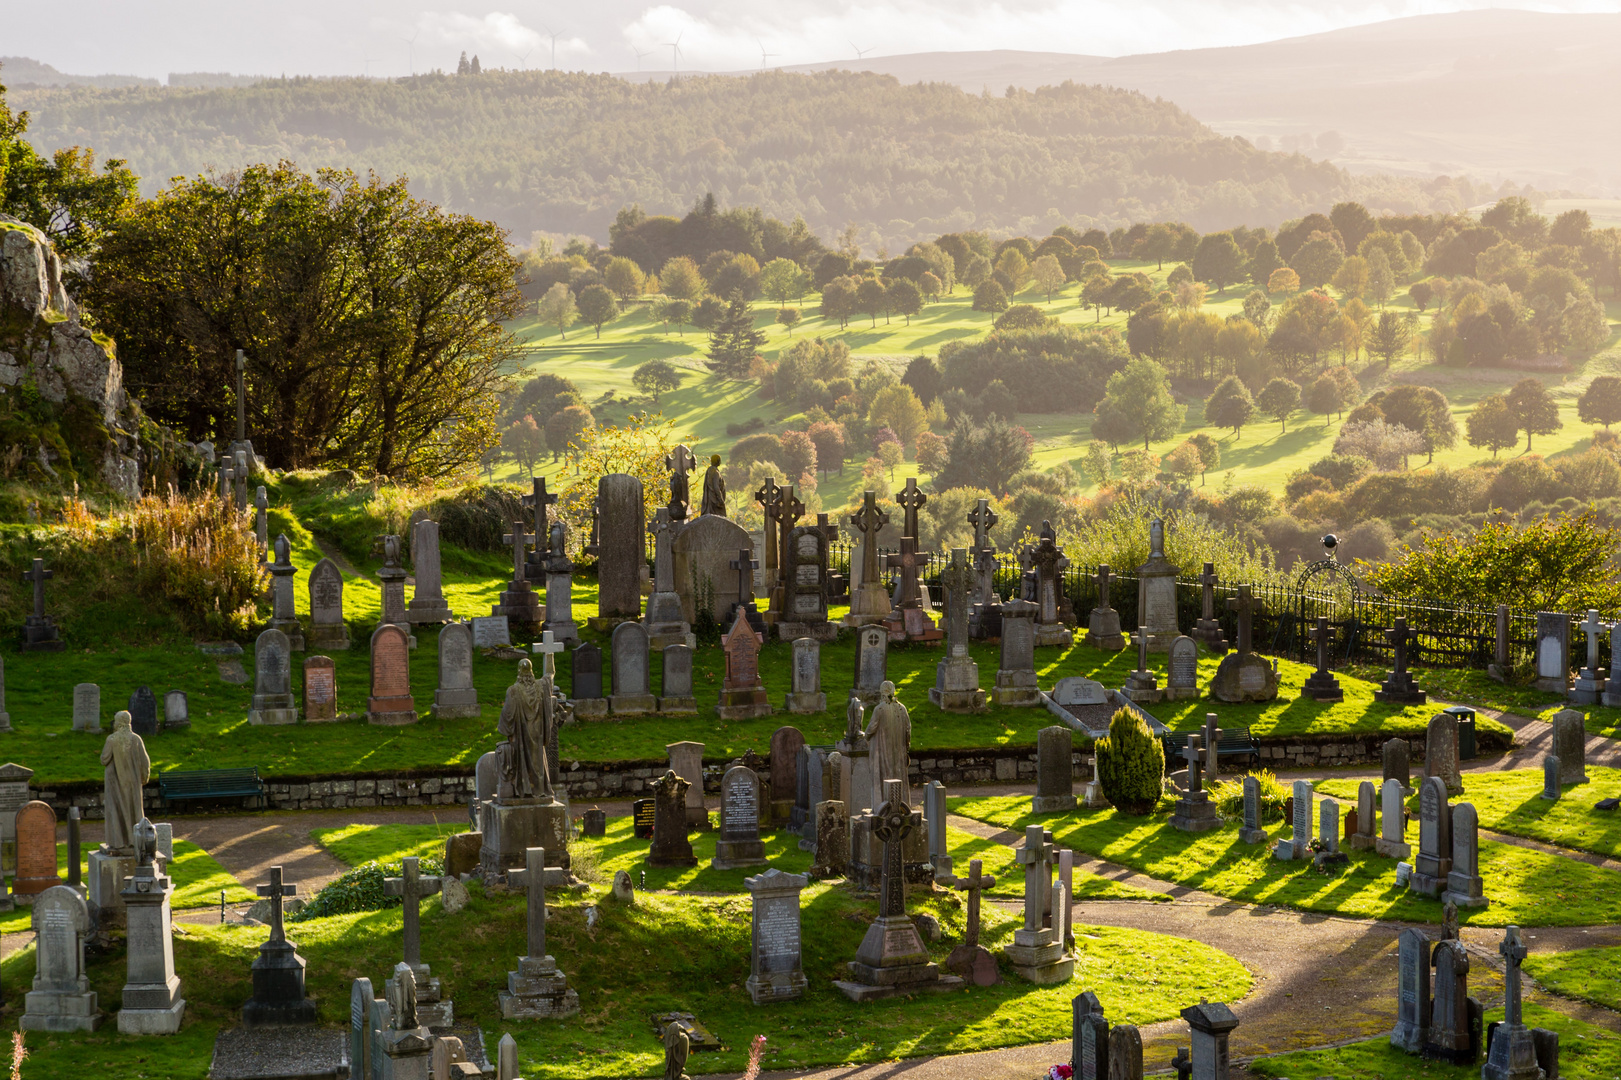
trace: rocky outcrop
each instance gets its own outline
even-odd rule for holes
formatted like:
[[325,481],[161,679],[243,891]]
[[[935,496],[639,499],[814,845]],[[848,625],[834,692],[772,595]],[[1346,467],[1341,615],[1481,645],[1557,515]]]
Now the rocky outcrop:
[[6,215],[0,215],[0,393],[20,395],[9,401],[28,400],[32,393],[62,413],[90,417],[55,439],[40,437],[30,446],[21,422],[10,425],[6,438],[32,460],[38,460],[45,476],[58,475],[51,463],[59,460],[58,442],[71,438],[70,453],[89,465],[107,487],[133,498],[140,494],[141,460],[138,431],[138,405],[125,394],[115,343],[81,324],[79,310],[64,288],[62,264],[49,241],[39,230]]

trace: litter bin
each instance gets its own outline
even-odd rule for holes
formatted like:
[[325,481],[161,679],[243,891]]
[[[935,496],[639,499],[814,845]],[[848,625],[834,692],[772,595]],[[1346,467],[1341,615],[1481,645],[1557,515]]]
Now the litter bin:
[[1464,706],[1450,706],[1443,712],[1456,718],[1458,737],[1458,755],[1461,760],[1473,759],[1476,755],[1476,714],[1474,709]]

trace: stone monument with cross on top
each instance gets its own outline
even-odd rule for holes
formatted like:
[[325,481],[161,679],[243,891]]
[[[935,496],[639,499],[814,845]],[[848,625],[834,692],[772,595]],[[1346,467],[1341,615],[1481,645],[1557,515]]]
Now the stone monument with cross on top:
[[777,584],[780,532],[777,526],[778,515],[784,491],[777,483],[775,477],[767,477],[758,490],[753,493],[753,498],[762,506],[763,518],[764,550],[763,554],[764,584],[768,595]]
[[992,986],[998,979],[995,958],[979,944],[981,900],[983,892],[995,887],[996,877],[982,873],[983,863],[981,859],[971,859],[967,876],[950,876],[944,883],[966,894],[966,921],[963,942],[952,950],[946,961],[947,969],[978,986]]
[[1034,572],[1036,590],[1034,600],[1038,606],[1035,622],[1035,642],[1037,646],[1072,645],[1073,635],[1063,618],[1067,603],[1064,595],[1063,572],[1069,565],[1069,561],[1056,544],[1055,535],[1043,535],[1037,544],[1025,548],[1020,554],[1020,563]]
[[249,1027],[294,1024],[313,1024],[316,1020],[316,1005],[305,994],[305,962],[285,935],[283,920],[283,901],[297,893],[297,884],[284,883],[282,866],[270,867],[268,883],[257,886],[257,894],[268,899],[270,935],[251,966],[253,996],[242,1008],[243,1025]]
[[[904,489],[895,496],[897,505],[902,509],[903,515],[902,537],[910,536],[917,540],[920,536],[919,523],[919,511],[928,501],[927,496],[917,485],[916,477],[908,477]],[[927,589],[922,589],[920,594],[922,610],[927,611],[935,610],[932,598]],[[901,605],[894,603],[892,598],[892,606],[897,607]]]
[[1218,580],[1213,562],[1205,562],[1200,576],[1202,612],[1190,635],[1212,654],[1220,655],[1227,651],[1228,644],[1215,612],[1215,586]]
[[1505,1020],[1496,1026],[1482,1073],[1483,1080],[1539,1080],[1545,1071],[1539,1067],[1533,1033],[1523,1023],[1522,984],[1521,966],[1529,952],[1521,939],[1519,926],[1509,925],[1498,950],[1505,962]]
[[681,598],[676,588],[673,542],[679,526],[670,519],[668,508],[659,507],[646,531],[654,538],[654,567],[652,577],[652,592],[647,601],[643,618],[651,648],[660,650],[669,645],[681,644],[694,649],[697,644],[696,637],[685,620]]
[[953,548],[950,562],[941,575],[945,601],[946,655],[937,665],[936,684],[929,692],[930,701],[944,711],[956,713],[979,713],[986,709],[986,693],[979,685],[979,670],[969,651],[970,592],[974,577],[965,548]]
[[1186,762],[1188,780],[1186,789],[1176,803],[1170,825],[1184,832],[1202,832],[1222,827],[1223,822],[1203,785],[1202,779],[1205,762],[1205,736],[1199,732],[1187,735],[1187,743],[1180,755]]
[[1003,947],[1003,953],[1017,974],[1028,981],[1040,985],[1049,985],[1068,981],[1073,975],[1074,957],[1065,954],[1061,930],[1043,926],[1052,900],[1052,870],[1056,849],[1041,824],[1026,825],[1024,845],[1016,849],[1017,859],[1025,874],[1023,927],[1015,930],[1012,943]]
[[878,508],[875,491],[865,491],[861,508],[849,518],[849,523],[860,535],[860,564],[851,566],[851,609],[844,621],[847,626],[856,627],[882,621],[888,616],[891,607],[889,595],[881,580],[878,542],[880,531],[889,522],[889,515]]
[[1098,590],[1098,603],[1089,614],[1087,643],[1102,650],[1114,652],[1124,647],[1125,641],[1121,628],[1119,613],[1112,607],[1110,598],[1111,570],[1109,564],[1099,564],[1093,576]]
[[888,567],[897,571],[897,581],[893,601],[895,605],[884,620],[891,641],[933,642],[943,639],[944,633],[937,628],[929,615],[925,600],[926,590],[922,581],[922,572],[928,557],[917,550],[917,538],[912,536],[902,536],[900,543],[900,551],[886,556],[885,562]]
[[787,599],[793,584],[791,578],[795,565],[791,542],[792,534],[806,510],[806,505],[797,495],[794,484],[781,488],[777,502],[778,559],[777,572],[769,585],[768,597],[770,613],[767,622],[789,618]]
[[502,537],[502,543],[512,550],[513,578],[499,596],[499,602],[492,607],[491,617],[507,617],[511,634],[515,635],[520,631],[533,633],[544,620],[544,613],[539,600],[528,578],[528,550],[534,538],[527,533],[525,521],[519,519],[512,522],[511,530]]
[[[566,975],[558,968],[555,958],[547,955],[545,926],[547,917],[545,899],[546,878],[545,849],[531,846],[525,852],[525,867],[521,870],[510,870],[507,876],[510,883],[526,889],[526,955],[519,958],[518,970],[509,972],[507,988],[499,994],[503,1019],[564,1018],[579,1013],[579,993],[568,986]],[[564,883],[564,873],[560,868],[553,871],[559,885]]]
[[679,524],[687,520],[690,507],[690,475],[697,465],[696,458],[689,447],[683,444],[678,446],[664,458],[664,465],[671,470],[670,483],[670,499],[667,506],[671,520]]
[[430,1027],[448,1027],[454,1023],[454,1003],[443,998],[440,980],[431,974],[431,966],[421,960],[420,900],[440,892],[444,880],[442,876],[421,874],[419,856],[403,857],[401,876],[384,878],[385,894],[403,899],[403,958],[414,976],[420,1024]]
[[1330,653],[1335,633],[1327,616],[1317,616],[1315,627],[1308,633],[1316,648],[1316,667],[1312,675],[1307,678],[1303,686],[1303,694],[1318,702],[1334,702],[1343,701],[1343,690],[1330,669]]
[[544,587],[549,550],[550,524],[548,507],[556,505],[559,495],[547,491],[546,477],[535,477],[532,481],[532,493],[520,497],[520,504],[532,514],[534,543],[533,550],[526,563],[526,578],[536,587]]
[[749,548],[740,548],[737,558],[730,560],[728,565],[737,575],[737,593],[739,600],[727,614],[724,625],[732,626],[741,611],[750,626],[763,639],[767,627],[758,609],[753,596],[753,572],[760,567]]
[[1393,649],[1393,666],[1379,690],[1374,691],[1375,700],[1382,703],[1401,704],[1426,704],[1427,693],[1416,686],[1408,669],[1409,649],[1417,644],[1417,634],[1409,628],[1405,617],[1396,617],[1393,627],[1384,631],[1384,637]]
[[1222,658],[1208,690],[1215,699],[1228,703],[1272,701],[1278,694],[1277,676],[1271,664],[1252,651],[1253,621],[1262,608],[1262,602],[1254,597],[1251,585],[1238,585],[1237,596],[1227,599],[1227,606],[1237,617],[1236,649]]
[[54,576],[54,572],[46,568],[42,558],[33,558],[30,570],[22,575],[23,580],[32,584],[32,613],[26,617],[22,647],[23,651],[62,651],[65,647],[54,621],[45,611],[45,582]]
[[1597,609],[1588,609],[1584,621],[1575,626],[1586,635],[1587,653],[1587,664],[1579,669],[1567,698],[1575,704],[1594,705],[1601,703],[1607,685],[1608,667],[1600,662],[1600,647],[1602,636],[1613,629],[1612,625],[1601,620]]

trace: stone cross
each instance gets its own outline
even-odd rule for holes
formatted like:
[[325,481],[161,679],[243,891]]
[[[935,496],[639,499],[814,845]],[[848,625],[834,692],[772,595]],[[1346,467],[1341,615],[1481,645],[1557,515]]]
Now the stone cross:
[[1095,575],[1099,592],[1098,610],[1108,610],[1110,606],[1110,568],[1108,564],[1099,564]]
[[1328,617],[1319,615],[1316,620],[1316,626],[1307,633],[1316,646],[1316,667],[1319,672],[1327,672],[1329,665],[1329,659],[1328,652],[1334,636],[1334,631],[1330,628]]
[[879,566],[877,544],[879,531],[889,520],[889,515],[878,508],[874,491],[865,491],[862,509],[850,517],[850,525],[862,534],[862,561],[860,585],[879,582]]
[[653,578],[653,588],[655,592],[674,592],[676,587],[674,578],[673,553],[673,541],[677,526],[671,519],[667,507],[660,507],[655,513],[654,519],[647,527],[647,532],[654,537],[655,552]]
[[690,506],[690,493],[688,475],[697,465],[696,459],[689,448],[683,444],[678,446],[664,458],[664,465],[671,470],[671,499],[668,506],[672,520],[680,522],[686,520]]
[[1263,607],[1262,601],[1253,598],[1250,585],[1240,585],[1237,589],[1237,597],[1227,599],[1227,608],[1237,614],[1237,629],[1236,652],[1241,655],[1250,653],[1252,649],[1253,618]]
[[778,565],[782,583],[785,587],[791,585],[789,575],[794,562],[790,541],[791,533],[806,510],[806,505],[798,498],[793,485],[787,485],[782,491],[778,500]]
[[531,653],[543,654],[543,675],[555,677],[555,655],[564,650],[565,646],[564,642],[554,640],[553,631],[545,630],[542,634],[542,641],[531,644]]
[[403,928],[404,942],[404,961],[414,969],[421,967],[420,900],[439,891],[444,879],[437,875],[420,875],[420,857],[408,856],[403,859],[402,877],[384,878],[386,895],[402,897],[404,906]]
[[884,845],[879,916],[905,916],[905,886],[902,845],[905,838],[913,832],[912,813],[904,798],[904,781],[885,779],[884,784],[885,802],[874,810],[873,836]]
[[[738,573],[738,582],[739,610],[746,609],[754,595],[752,572],[760,566],[759,562],[752,557],[752,552],[745,548],[739,550],[739,557],[730,561],[729,566]],[[767,535],[771,533],[768,528]]]
[[526,551],[531,538],[526,535],[524,522],[519,520],[513,522],[512,530],[502,537],[502,543],[511,545],[513,554],[514,583],[525,581]]
[[1222,730],[1218,725],[1218,716],[1214,713],[1207,713],[1203,731],[1203,745],[1206,752],[1206,760],[1205,769],[1211,776],[1216,776],[1218,769],[1218,760],[1219,742]]
[[45,581],[53,577],[55,572],[45,568],[43,559],[34,557],[30,571],[22,575],[23,580],[32,582],[33,588],[33,614],[36,619],[43,619],[45,612]]
[[236,466],[234,472],[236,506],[239,514],[245,512],[247,505],[247,480],[250,474],[247,451],[238,449],[235,453]]
[[900,571],[900,589],[898,595],[898,606],[902,608],[921,606],[921,593],[918,570],[919,566],[919,556],[916,537],[908,535],[901,538],[899,553],[886,556],[886,566]]
[[903,536],[918,537],[918,511],[927,501],[927,497],[917,486],[916,477],[909,477],[903,490],[896,497],[896,502],[904,511],[904,523]]
[[982,873],[982,859],[972,859],[969,863],[969,874],[965,877],[957,876],[951,877],[949,885],[967,894],[967,920],[964,943],[967,947],[972,948],[978,945],[980,925],[981,891],[995,887],[995,877]]
[[1187,792],[1190,797],[1202,790],[1201,764],[1203,756],[1202,737],[1197,733],[1189,734],[1186,746],[1180,756],[1186,760],[1189,775]]
[[767,587],[774,583],[774,575],[781,563],[778,547],[779,531],[776,527],[784,491],[777,483],[775,477],[767,477],[760,488],[754,494],[754,499],[761,504],[764,516],[764,535],[765,541],[764,562],[767,573]]
[[1050,867],[1054,846],[1046,840],[1044,827],[1038,824],[1026,826],[1025,844],[1016,851],[1018,862],[1025,867],[1025,892],[1024,899],[1025,931],[1041,932],[1046,909],[1047,891],[1050,887]]
[[235,353],[236,403],[236,439],[239,443],[246,441],[245,428],[245,394],[244,390],[245,352],[241,349],[237,349]]
[[1528,950],[1521,940],[1519,927],[1511,924],[1506,930],[1505,937],[1499,948],[1499,953],[1505,958],[1505,1024],[1510,1027],[1522,1024],[1521,964],[1528,954]]
[[265,547],[268,542],[267,522],[268,496],[267,489],[261,484],[256,490],[254,499],[255,511],[255,529],[256,537],[261,548]]
[[974,548],[976,552],[982,551],[989,547],[989,531],[999,519],[990,506],[989,500],[980,498],[975,507],[967,516],[967,520],[973,525],[975,531]]
[[1214,587],[1218,579],[1215,571],[1213,562],[1206,562],[1203,567],[1203,571],[1199,579],[1202,587],[1202,618],[1208,621],[1214,619]]
[[549,517],[547,507],[558,502],[558,494],[547,492],[545,477],[535,477],[532,482],[533,489],[532,494],[520,497],[521,506],[532,510],[533,516],[535,545],[537,560],[546,554],[549,541]]
[[271,942],[280,942],[285,941],[283,921],[283,898],[296,895],[298,886],[294,884],[283,884],[283,867],[273,865],[269,870],[269,883],[257,885],[257,895],[271,899],[270,910]]
[[527,895],[527,956],[538,961],[546,956],[545,925],[546,921],[545,900],[545,848],[531,847],[525,849],[525,869],[507,871],[508,880],[525,886]]
[[597,556],[600,551],[600,517],[601,509],[594,497],[591,504],[591,529],[588,541],[583,550],[586,555]]
[[1577,629],[1583,631],[1587,638],[1587,669],[1596,673],[1600,668],[1599,662],[1600,640],[1603,634],[1610,626],[1599,619],[1599,612],[1595,609],[1588,609],[1586,621],[1577,624]]
[[966,654],[969,637],[968,615],[969,611],[969,591],[976,575],[966,563],[966,548],[953,548],[950,562],[941,575],[945,596],[947,635],[947,645],[953,654]]
[[1406,617],[1396,617],[1393,628],[1384,630],[1384,638],[1394,646],[1393,670],[1398,673],[1405,673],[1407,666],[1407,647],[1416,640],[1417,635],[1408,629]]
[[219,496],[222,502],[228,502],[232,496],[232,483],[235,478],[235,467],[222,461],[219,467]]

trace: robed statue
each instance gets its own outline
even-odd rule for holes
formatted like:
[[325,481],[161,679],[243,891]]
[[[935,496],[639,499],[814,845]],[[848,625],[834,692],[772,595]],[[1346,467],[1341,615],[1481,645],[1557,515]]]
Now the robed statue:
[[711,457],[709,466],[704,476],[700,514],[727,517],[725,483],[720,470],[721,457],[717,454]]
[[885,780],[897,779],[905,786],[909,784],[909,752],[911,728],[909,712],[896,698],[896,689],[893,681],[885,680],[880,687],[880,701],[871,712],[871,721],[865,733],[869,740],[873,788],[871,806],[876,809],[884,803],[883,786]]
[[550,674],[537,680],[530,660],[526,658],[519,662],[516,682],[508,689],[498,723],[498,732],[505,740],[499,748],[503,790],[510,785],[510,796],[516,798],[554,798],[548,758],[548,752],[558,719],[558,706]]
[[132,716],[127,710],[121,710],[114,716],[114,729],[105,742],[99,759],[104,766],[105,847],[110,853],[135,854],[135,828],[143,817],[143,786],[150,778],[151,763],[142,738],[132,730]]

